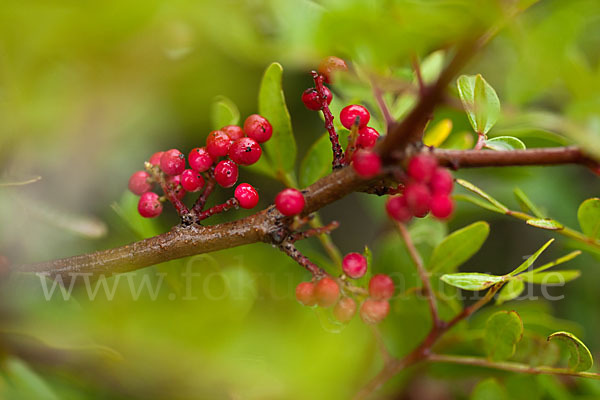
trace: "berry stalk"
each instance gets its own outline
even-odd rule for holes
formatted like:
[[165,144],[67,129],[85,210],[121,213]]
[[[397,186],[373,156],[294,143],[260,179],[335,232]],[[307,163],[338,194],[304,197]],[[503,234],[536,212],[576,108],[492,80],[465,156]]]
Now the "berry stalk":
[[335,129],[333,122],[334,117],[330,110],[326,100],[327,98],[323,82],[324,77],[315,71],[312,71],[311,73],[315,83],[315,87],[322,101],[323,106],[322,109],[325,121],[325,126],[329,134],[329,137],[332,145],[333,155],[333,162],[332,160],[333,169],[337,169],[344,166],[343,151],[339,141],[339,137]]

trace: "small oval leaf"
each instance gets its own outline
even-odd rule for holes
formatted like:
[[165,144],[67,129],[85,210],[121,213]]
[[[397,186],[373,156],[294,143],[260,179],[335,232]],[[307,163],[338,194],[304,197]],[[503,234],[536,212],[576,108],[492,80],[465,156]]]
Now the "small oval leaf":
[[522,279],[512,279],[505,285],[499,293],[496,300],[496,304],[499,305],[503,304],[503,303],[514,299],[518,297],[522,293],[525,288],[525,285]]
[[483,221],[479,221],[455,231],[446,237],[434,250],[431,258],[428,264],[428,269],[433,272],[447,273],[455,271],[458,266],[465,262],[479,250],[487,238],[489,233],[489,225]]
[[[325,133],[310,147],[300,165],[300,173],[299,182],[301,187],[307,187],[332,171],[332,164],[333,156],[329,134]],[[344,144],[350,132],[344,129],[338,131],[340,138],[340,142]]]
[[535,227],[542,229],[555,231],[564,229],[564,226],[562,224],[555,220],[547,218],[543,219],[530,219],[526,221],[526,224]]
[[525,144],[520,140],[514,137],[508,136],[499,136],[494,138],[486,140],[484,144],[484,147],[497,151],[523,150],[527,149],[526,148]]
[[516,345],[521,339],[523,335],[523,323],[520,316],[514,311],[500,311],[491,315],[486,322],[484,338],[485,349],[489,359],[496,361],[506,360],[514,355],[516,349]]
[[554,271],[537,273],[531,272],[520,275],[525,281],[532,283],[544,285],[547,284],[563,284],[573,280],[577,278],[581,275],[581,272],[577,270],[560,270],[558,271]]
[[500,101],[495,91],[483,78],[480,74],[473,76],[462,75],[458,78],[457,83],[460,98],[469,120],[475,132],[482,134],[486,134],[496,122],[500,114]]
[[450,285],[464,290],[475,291],[483,290],[505,280],[505,277],[479,273],[458,273],[454,274],[445,274],[439,279]]
[[452,120],[446,118],[442,120],[435,124],[432,128],[428,129],[424,136],[423,141],[425,145],[429,146],[438,147],[447,139],[451,132],[452,128]]
[[260,85],[258,103],[259,113],[264,117],[268,119],[273,128],[273,136],[269,141],[263,144],[265,150],[273,164],[280,174],[287,173],[293,173],[296,157],[296,143],[293,135],[290,115],[286,103],[284,94],[282,88],[282,81],[283,67],[278,63],[272,63],[266,70],[264,74]]
[[593,364],[593,359],[589,350],[581,340],[571,333],[562,331],[551,334],[548,338],[548,341],[554,340],[566,344],[570,354],[569,363],[569,369],[578,372],[585,371],[591,368]]
[[240,115],[238,108],[230,99],[224,96],[217,96],[213,101],[210,112],[212,129],[216,130],[228,125],[236,125],[239,123]]
[[600,239],[600,198],[591,198],[582,202],[578,210],[578,220],[584,234],[589,237],[596,240]]

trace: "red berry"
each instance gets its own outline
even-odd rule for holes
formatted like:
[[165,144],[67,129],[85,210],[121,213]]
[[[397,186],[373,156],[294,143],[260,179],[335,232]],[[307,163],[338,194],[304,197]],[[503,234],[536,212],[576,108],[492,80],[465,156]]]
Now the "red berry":
[[236,125],[228,125],[223,127],[220,130],[226,133],[232,141],[234,141],[245,136],[242,128]]
[[236,187],[234,192],[234,196],[237,200],[240,206],[246,209],[250,209],[256,206],[259,200],[259,196],[255,188],[249,184],[243,183]]
[[328,277],[324,277],[315,285],[314,294],[317,302],[319,306],[324,307],[330,307],[334,305],[337,301],[339,297],[340,293],[339,286],[336,281]]
[[238,167],[233,161],[227,160],[223,160],[218,163],[215,168],[214,173],[216,182],[223,187],[226,188],[232,187],[237,181],[238,177]]
[[174,175],[176,176],[171,176],[167,177],[166,182],[167,186],[170,190],[174,192],[176,198],[180,200],[182,200],[186,193],[186,190],[183,188],[181,180],[181,175]]
[[366,149],[370,149],[374,147],[380,135],[374,128],[370,127],[364,127],[359,131],[359,135],[356,142],[359,147]]
[[413,215],[420,218],[424,217],[430,211],[431,195],[429,188],[423,183],[412,182],[407,184],[405,188],[404,193],[408,207]]
[[357,279],[363,277],[367,270],[367,261],[365,257],[361,254],[353,252],[348,254],[343,258],[342,265],[344,273],[351,278]]
[[433,216],[439,219],[445,219],[449,217],[452,213],[454,206],[452,200],[449,195],[437,194],[432,197],[431,202],[431,212]]
[[247,137],[243,137],[233,142],[229,150],[229,158],[236,163],[240,165],[251,165],[255,163],[260,159],[262,152],[260,145],[253,139]]
[[369,294],[373,299],[378,300],[386,300],[392,297],[395,289],[394,284],[392,280],[388,275],[382,274],[377,274],[372,277],[369,282]]
[[351,129],[352,125],[354,124],[357,117],[359,118],[359,129],[366,127],[370,119],[370,114],[368,110],[364,107],[360,105],[350,105],[343,108],[340,113],[340,120],[343,126],[348,129]]
[[337,320],[343,323],[347,323],[352,319],[356,312],[357,307],[356,303],[352,298],[348,297],[342,297],[335,306],[333,310],[334,315]]
[[203,176],[198,172],[192,169],[186,169],[180,176],[180,182],[182,187],[188,192],[195,192],[199,190],[204,186],[205,182]]
[[213,159],[204,146],[199,148],[194,148],[190,153],[188,157],[189,165],[190,163],[191,168],[199,172],[205,172],[211,167],[213,163]]
[[152,188],[152,184],[148,183],[150,176],[146,171],[137,171],[132,174],[129,180],[128,185],[129,190],[136,195],[141,195],[146,192],[150,191]]
[[257,114],[250,115],[245,121],[243,129],[245,134],[249,137],[255,140],[259,143],[267,142],[271,137],[273,132],[273,128],[267,119]]
[[159,166],[161,158],[164,153],[165,152],[156,152],[150,157],[149,162],[151,165],[155,166]]
[[451,173],[447,169],[442,167],[435,168],[435,170],[431,178],[430,183],[430,187],[433,194],[446,195],[451,194],[453,187],[453,179]]
[[363,178],[370,178],[375,176],[380,173],[381,167],[381,160],[379,156],[375,153],[370,151],[364,150],[359,150],[353,155],[352,159],[353,163],[353,167],[357,174]]
[[232,142],[229,136],[224,132],[220,130],[216,130],[209,133],[206,142],[206,149],[212,158],[216,160],[220,157],[227,155]]
[[411,157],[408,164],[407,171],[408,175],[417,181],[426,183],[429,182],[436,169],[438,164],[436,158],[430,155],[422,154]]
[[315,286],[312,282],[303,282],[298,284],[296,288],[296,299],[302,304],[306,306],[313,306],[316,304],[316,300],[314,292]]
[[361,319],[367,324],[373,325],[381,322],[389,314],[390,308],[389,302],[385,300],[378,301],[373,299],[366,299],[361,306],[360,313]]
[[160,160],[160,167],[163,172],[168,175],[172,176],[181,174],[185,168],[186,163],[185,161],[185,157],[179,150],[175,149],[171,149],[163,153]]
[[413,216],[407,205],[405,196],[395,196],[393,197],[389,197],[386,203],[386,210],[389,216],[396,221],[405,223],[409,221]]
[[348,69],[347,65],[343,59],[333,56],[329,56],[321,61],[318,68],[318,72],[323,75],[325,83],[330,83],[332,80],[332,74],[336,71],[344,71]]
[[160,202],[158,194],[151,192],[147,192],[142,194],[138,203],[138,211],[141,216],[147,218],[153,218],[158,216],[162,213],[163,207],[161,202]]
[[277,195],[275,199],[275,203],[277,210],[286,216],[292,216],[301,213],[305,206],[305,201],[304,197],[300,191],[292,188],[288,188],[283,190]]
[[[314,88],[308,88],[303,92],[302,96],[302,100],[305,106],[309,109],[315,111],[321,110],[323,108],[323,104],[322,100],[319,95],[318,91]],[[332,95],[330,91],[327,87],[323,86],[323,90],[327,104],[328,106],[332,100]]]

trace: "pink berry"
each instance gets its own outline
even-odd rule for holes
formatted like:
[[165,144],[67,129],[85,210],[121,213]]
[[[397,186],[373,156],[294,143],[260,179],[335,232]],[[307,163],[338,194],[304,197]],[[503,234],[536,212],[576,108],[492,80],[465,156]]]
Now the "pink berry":
[[256,206],[259,200],[259,196],[255,188],[251,185],[246,183],[242,183],[236,187],[234,192],[234,196],[237,200],[240,206],[246,209],[250,209]]
[[168,175],[172,176],[181,174],[185,168],[186,163],[185,161],[185,157],[179,150],[175,149],[171,149],[163,153],[160,160],[160,167],[163,172]]
[[298,284],[295,291],[296,295],[296,299],[302,304],[306,306],[314,306],[316,303],[316,299],[314,293],[315,285],[311,282],[303,282]]
[[452,213],[454,206],[452,200],[449,195],[437,194],[432,197],[431,202],[431,212],[433,216],[439,219],[445,219],[449,217]]
[[242,128],[236,125],[228,125],[223,127],[220,130],[226,133],[232,141],[234,141],[245,136]]
[[198,172],[192,169],[185,169],[180,177],[181,186],[188,192],[195,192],[201,189],[204,185],[205,181],[202,175]]
[[406,196],[395,196],[393,197],[389,197],[386,203],[386,210],[388,215],[393,219],[399,222],[405,223],[409,221],[413,216],[406,202]]
[[153,185],[148,182],[150,175],[145,171],[137,171],[132,174],[129,180],[128,185],[129,190],[136,195],[141,195],[146,192],[150,191]]
[[300,191],[292,188],[288,188],[283,190],[277,195],[275,199],[275,203],[277,210],[286,216],[292,216],[301,213],[305,206],[305,201],[304,197]]
[[388,275],[382,274],[377,274],[372,277],[369,282],[369,294],[373,299],[378,300],[385,300],[389,299],[393,296],[395,288],[392,279]]
[[171,176],[167,177],[166,182],[167,186],[170,190],[174,192],[176,198],[180,200],[184,199],[182,198],[186,195],[187,191],[183,188],[181,180],[181,175],[174,175],[176,176]]
[[368,110],[364,107],[360,105],[350,105],[343,108],[340,113],[340,121],[345,128],[350,129],[355,122],[356,118],[359,117],[359,129],[366,127],[370,119],[370,114]]
[[233,142],[229,150],[229,158],[236,163],[240,165],[251,165],[255,163],[260,159],[262,152],[260,145],[253,139],[247,137],[243,137]]
[[389,301],[385,300],[380,301],[372,299],[366,299],[361,306],[360,313],[361,318],[364,323],[371,325],[377,324],[384,320],[389,313],[390,309]]
[[329,56],[321,61],[318,68],[318,72],[323,75],[325,83],[330,83],[332,80],[332,74],[336,71],[344,71],[348,69],[347,65],[343,59],[333,56]]
[[425,183],[429,182],[436,169],[438,164],[436,158],[430,155],[425,154],[421,154],[412,157],[408,163],[407,172],[410,177],[417,181]]
[[155,166],[159,166],[161,158],[164,153],[165,152],[156,152],[150,157],[149,162],[151,165]]
[[138,211],[141,216],[145,218],[153,218],[158,216],[162,213],[163,207],[161,202],[160,202],[158,194],[151,192],[147,192],[142,194],[138,203]]
[[367,261],[365,257],[361,254],[355,252],[347,254],[343,259],[342,264],[343,272],[351,278],[356,279],[361,278],[366,273],[367,269]]
[[267,142],[271,137],[273,132],[273,128],[267,119],[257,114],[250,115],[245,121],[243,129],[245,134],[249,137],[255,140],[259,143]]
[[216,160],[220,157],[227,155],[232,142],[229,136],[224,132],[220,130],[216,130],[209,133],[209,134],[206,140],[206,149],[212,158]]
[[314,293],[318,305],[322,307],[330,307],[334,305],[337,301],[339,297],[340,293],[339,286],[336,281],[328,277],[323,277],[315,286]]
[[[323,109],[323,104],[322,100],[319,95],[318,91],[314,88],[308,88],[303,92],[302,97],[302,101],[307,108],[311,110],[316,111]],[[326,104],[329,105],[332,100],[332,95],[329,89],[324,86],[323,91],[325,96]]]
[[404,193],[408,207],[413,215],[420,218],[424,217],[430,211],[431,193],[427,186],[423,183],[411,182],[406,185]]
[[238,167],[233,161],[227,160],[223,160],[218,163],[215,168],[214,173],[216,182],[223,187],[226,188],[232,187],[237,181],[238,177]]
[[451,194],[453,187],[453,179],[451,173],[447,169],[442,167],[435,168],[435,170],[431,178],[429,185],[431,190],[433,194],[446,195]]
[[356,312],[357,308],[356,302],[352,298],[348,297],[342,297],[335,306],[333,310],[334,315],[337,320],[343,323],[347,323],[352,319]]
[[357,174],[363,178],[370,178],[375,176],[379,174],[381,169],[381,160],[378,154],[370,151],[364,150],[359,150],[352,156],[353,167]]
[[188,160],[191,168],[199,172],[204,172],[208,170],[213,164],[213,159],[204,146],[199,148],[195,148],[189,153]]
[[359,131],[359,135],[356,142],[359,147],[366,149],[370,149],[374,147],[380,135],[374,128],[370,127],[364,127]]

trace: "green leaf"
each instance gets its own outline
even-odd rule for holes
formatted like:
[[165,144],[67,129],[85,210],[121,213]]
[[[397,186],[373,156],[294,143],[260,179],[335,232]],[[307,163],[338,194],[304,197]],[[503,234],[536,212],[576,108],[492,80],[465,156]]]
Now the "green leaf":
[[473,390],[469,398],[471,400],[507,400],[508,398],[506,391],[494,378],[488,378],[478,383]]
[[469,76],[463,75],[458,78],[457,83],[460,98],[469,120],[475,132],[482,134],[486,134],[496,122],[500,114],[500,101],[495,91],[483,78],[480,74],[473,76]]
[[439,279],[450,285],[464,290],[475,291],[483,290],[492,286],[497,283],[504,281],[506,278],[502,276],[498,276],[480,273],[457,273],[453,274],[445,274]]
[[258,106],[259,112],[263,117],[267,118],[273,127],[273,136],[269,141],[263,144],[265,150],[279,174],[289,173],[293,173],[296,157],[296,143],[293,135],[290,115],[287,108],[284,94],[282,88],[282,81],[283,67],[278,63],[272,63],[266,70],[263,76],[259,91]]
[[578,220],[582,230],[585,235],[593,239],[600,239],[600,198],[591,198],[582,202],[578,210]]
[[[332,166],[333,154],[328,133],[325,133],[311,146],[300,164],[300,173],[299,182],[301,187],[307,187],[328,174],[332,172]],[[350,132],[344,129],[338,131],[340,138],[340,142],[344,144]]]
[[438,50],[430,54],[422,61],[420,66],[421,74],[424,83],[429,84],[433,83],[437,80],[442,69],[444,65],[445,51],[443,50]]
[[567,262],[573,259],[578,256],[582,253],[579,249],[568,254],[553,261],[543,265],[530,272],[534,273],[538,273],[553,267],[560,264]]
[[527,149],[526,148],[525,144],[520,140],[514,137],[508,136],[499,136],[491,139],[485,140],[484,147],[497,151],[523,150]]
[[542,229],[555,231],[564,229],[563,225],[557,221],[549,218],[545,218],[543,219],[530,219],[526,221],[526,224],[535,227]]
[[465,262],[479,250],[489,235],[489,225],[483,221],[479,221],[455,231],[446,237],[434,250],[431,258],[428,264],[428,269],[433,272],[437,272],[446,273],[455,271],[457,267]]
[[502,288],[497,297],[496,302],[497,305],[503,304],[503,303],[514,299],[518,297],[522,293],[525,288],[525,285],[522,279],[513,279],[508,281],[508,283]]
[[578,372],[589,370],[593,364],[593,359],[589,350],[581,340],[571,333],[562,331],[551,334],[548,338],[548,341],[556,340],[567,345],[570,354],[569,363],[569,369]]
[[520,188],[515,188],[513,191],[521,207],[524,212],[531,212],[537,217],[541,219],[545,219],[545,216],[540,210],[529,198]]
[[368,246],[365,245],[363,255],[365,258],[367,262],[367,267],[370,268],[372,267],[372,253]]
[[510,273],[508,275],[513,276],[528,269],[537,259],[541,254],[554,240],[555,239],[551,239],[548,241],[539,249],[524,262],[518,267]]
[[562,270],[558,271],[535,273],[533,271],[520,275],[524,280],[531,283],[540,284],[562,284],[573,280],[577,278],[581,275],[581,272],[577,270]]
[[490,211],[499,213],[504,214],[504,212],[500,209],[495,206],[488,203],[487,202],[473,196],[469,195],[456,194],[452,196],[454,200],[457,200],[469,202],[479,207],[486,209]]
[[472,149],[474,144],[474,137],[472,133],[465,131],[455,133],[451,133],[450,135],[444,142],[440,147],[446,149],[457,149],[461,150]]
[[240,118],[240,114],[236,105],[228,98],[224,96],[217,96],[213,101],[210,112],[211,122],[211,126],[214,131],[228,125],[238,125]]
[[137,209],[139,198],[129,191],[123,192],[123,194],[119,202],[115,202],[111,204],[111,207],[115,212],[124,222],[138,238],[142,239],[157,235],[163,231],[157,219],[150,219],[141,217]]
[[500,311],[491,315],[487,320],[485,329],[484,338],[485,349],[489,359],[495,361],[500,361],[505,360],[513,356],[516,349],[516,345],[521,339],[523,335],[523,323],[521,317],[514,311]]
[[486,200],[501,211],[503,214],[510,210],[504,205],[497,200],[492,197],[481,189],[473,184],[465,180],[461,179],[456,179],[456,183],[464,187],[474,193],[478,195]]

